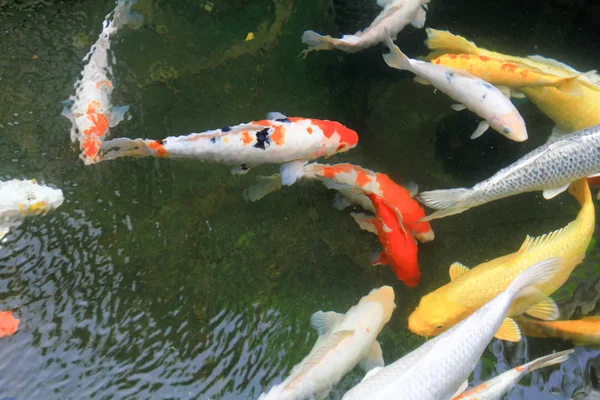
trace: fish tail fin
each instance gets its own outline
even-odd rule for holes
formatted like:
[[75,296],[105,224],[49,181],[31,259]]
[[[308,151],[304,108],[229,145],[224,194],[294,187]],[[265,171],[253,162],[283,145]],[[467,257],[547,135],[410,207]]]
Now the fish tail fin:
[[583,95],[583,90],[581,84],[578,79],[581,75],[576,76],[563,79],[556,85],[556,89],[568,95],[579,97]]
[[434,51],[451,52],[459,54],[478,54],[482,52],[474,43],[461,36],[452,34],[449,31],[432,29],[433,28],[426,28],[427,38],[425,43],[428,48]]
[[101,149],[104,153],[103,160],[111,160],[124,157],[133,157],[140,158],[154,155],[148,146],[147,142],[156,142],[142,139],[115,138],[117,139],[108,140],[103,143]]
[[132,10],[132,6],[136,3],[137,0],[120,0],[117,5],[114,11],[114,16],[113,23],[116,25],[114,26],[119,28],[125,25],[128,25],[135,29],[139,28],[143,22],[143,16],[138,12]]
[[304,32],[301,38],[302,42],[309,45],[309,48],[300,53],[305,57],[308,52],[322,50],[327,50],[331,49],[335,47],[334,42],[335,39],[330,36],[326,35],[321,35],[311,30],[309,30]]
[[544,356],[525,364],[521,367],[527,372],[532,372],[538,369],[557,364],[561,363],[567,360],[570,354],[574,353],[574,349],[571,349]]
[[383,58],[387,65],[393,68],[407,70],[411,70],[411,66],[410,59],[394,44],[392,39],[386,31],[386,44],[390,51],[389,53],[383,55]]
[[417,198],[420,202],[431,208],[438,210],[434,213],[422,219],[421,221],[426,221],[460,213],[470,208],[464,204],[473,191],[473,189],[461,188],[456,189],[452,189],[428,191],[420,193]]
[[254,202],[261,199],[268,194],[281,189],[282,186],[281,175],[277,173],[270,176],[259,176],[256,184],[248,188],[243,191],[243,195],[244,199],[248,202]]
[[510,292],[516,297],[522,296],[530,294],[532,289],[538,291],[533,286],[546,282],[551,279],[559,271],[562,264],[562,259],[558,258],[551,258],[540,261],[519,274],[513,281],[506,290],[506,292]]
[[591,193],[587,179],[588,178],[583,178],[571,184],[568,190],[571,195],[574,196],[581,205],[590,204],[592,203],[592,198]]

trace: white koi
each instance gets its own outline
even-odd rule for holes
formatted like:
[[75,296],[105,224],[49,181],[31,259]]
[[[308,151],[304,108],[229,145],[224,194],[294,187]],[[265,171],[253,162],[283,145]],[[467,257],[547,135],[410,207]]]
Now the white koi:
[[384,60],[390,67],[403,70],[407,70],[417,75],[419,83],[431,84],[444,93],[459,103],[451,107],[457,111],[468,109],[484,119],[471,136],[472,140],[482,135],[490,126],[496,131],[510,139],[519,142],[527,140],[527,132],[524,120],[508,97],[497,88],[485,81],[474,76],[463,70],[455,69],[422,61],[410,59],[400,51],[388,35],[385,42],[391,51],[383,56]]
[[109,60],[109,52],[111,44],[111,37],[125,24],[140,25],[142,16],[131,11],[132,6],[137,0],[119,0],[115,9],[107,15],[103,25],[103,29],[99,37],[83,60],[88,61],[75,85],[75,95],[70,97],[71,108],[64,107],[62,114],[71,120],[72,124],[70,133],[72,141],[79,140],[79,147],[82,152],[80,156],[86,165],[94,164],[100,161],[101,157],[99,153],[103,140],[109,135],[109,129],[117,125],[123,118],[129,106],[120,106],[112,107],[111,100],[113,84],[108,76],[112,76],[112,65],[115,61],[114,56]]
[[369,27],[352,35],[344,35],[340,39],[320,35],[313,31],[305,31],[302,37],[302,42],[309,45],[309,48],[303,51],[304,56],[310,51],[321,50],[327,50],[335,48],[351,53],[370,47],[379,43],[385,42],[388,32],[393,38],[409,24],[419,29],[424,27],[428,0],[378,0],[377,4],[383,8],[382,12],[379,14]]
[[0,183],[0,240],[4,237],[10,228],[18,226],[22,223],[26,216],[43,214],[62,205],[64,198],[61,190],[38,184],[35,180],[18,180],[14,179]]
[[323,399],[340,379],[358,364],[366,371],[384,366],[381,348],[376,339],[383,327],[390,319],[395,308],[393,288],[386,286],[373,290],[361,299],[358,304],[349,309],[346,314],[318,311],[311,317],[311,325],[319,334],[317,341],[309,354],[297,365],[292,370],[289,377],[280,384],[260,396],[258,400],[299,400],[308,398]]
[[560,267],[562,260],[554,258],[541,261],[518,275],[509,287],[466,319],[395,362],[383,368],[371,371],[359,384],[344,395],[343,400],[385,400],[389,399],[432,400],[447,400],[464,391],[468,377],[477,364],[482,354],[502,324],[514,299],[531,291],[533,286],[551,279]]
[[194,159],[235,166],[232,173],[244,173],[254,166],[272,163],[281,164],[281,180],[284,185],[291,185],[301,176],[304,165],[309,161],[347,151],[355,147],[358,141],[357,133],[337,122],[325,120],[291,117],[278,113],[269,113],[267,119],[184,136],[168,137],[162,140],[118,138],[104,142],[103,147],[105,161],[121,157],[144,157],[151,156],[165,158]]

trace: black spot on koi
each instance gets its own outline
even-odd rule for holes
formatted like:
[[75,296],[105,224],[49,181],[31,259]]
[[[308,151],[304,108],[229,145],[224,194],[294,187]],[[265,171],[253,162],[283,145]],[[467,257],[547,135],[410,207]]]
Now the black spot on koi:
[[453,73],[455,72],[447,72],[446,77],[449,84],[451,84],[451,81],[455,74]]
[[229,130],[230,132],[232,128],[228,126],[224,127],[223,126],[220,130],[225,133],[229,132]]
[[270,128],[266,128],[256,133],[256,136],[257,142],[254,146],[255,148],[259,148],[263,150],[267,150],[265,149],[270,146],[270,140],[269,136]]
[[210,142],[214,144],[216,143],[216,137],[214,137],[210,139]]

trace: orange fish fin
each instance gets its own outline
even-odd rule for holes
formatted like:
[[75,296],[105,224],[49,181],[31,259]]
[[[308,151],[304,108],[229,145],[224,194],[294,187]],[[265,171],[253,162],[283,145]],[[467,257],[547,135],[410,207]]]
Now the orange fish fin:
[[460,276],[469,271],[470,271],[470,269],[461,263],[457,262],[456,262],[451,265],[449,270],[450,280],[453,281]]
[[379,254],[374,256],[374,260],[372,261],[372,265],[374,266],[381,265],[385,265],[389,264],[389,262],[384,252],[380,252]]
[[512,318],[506,317],[502,324],[494,336],[498,339],[507,341],[516,342],[520,341],[522,337],[520,330],[516,322]]
[[377,229],[375,223],[375,217],[369,216],[363,213],[350,213],[353,219],[354,219],[361,229],[372,233],[377,235]]
[[557,305],[551,298],[547,297],[547,298],[539,302],[525,311],[526,315],[533,317],[543,320],[549,321],[558,319],[560,312]]

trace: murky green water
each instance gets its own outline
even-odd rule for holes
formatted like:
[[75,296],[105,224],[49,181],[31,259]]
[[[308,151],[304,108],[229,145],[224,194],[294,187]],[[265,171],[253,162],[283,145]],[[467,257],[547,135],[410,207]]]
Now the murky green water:
[[[397,311],[380,336],[386,362],[395,360],[424,341],[407,331],[406,320],[422,296],[447,281],[447,267],[456,260],[471,266],[517,249],[527,234],[541,234],[562,227],[576,216],[578,205],[567,195],[545,202],[538,193],[513,197],[435,222],[436,241],[420,246],[421,284],[411,291],[397,281],[390,269],[370,267],[369,258],[379,245],[372,235],[360,231],[348,214],[331,208],[332,194],[319,184],[304,181],[249,205],[240,195],[258,176],[272,173],[277,166],[257,168],[244,176],[231,176],[227,167],[188,161],[122,159],[84,168],[68,138],[70,122],[59,114],[83,66],[81,59],[98,36],[103,18],[115,5],[110,1],[0,1],[0,178],[35,178],[61,187],[68,201],[46,217],[32,218],[10,233],[0,252],[0,309],[13,310],[22,321],[17,335],[0,340],[0,398],[37,399],[248,399],[280,381],[310,349],[317,335],[309,327],[310,314],[320,309],[344,312],[372,288],[390,283],[396,291]],[[359,131],[360,145],[353,151],[330,161],[348,161],[386,173],[401,182],[414,181],[427,189],[473,184],[544,142],[553,124],[530,103],[524,101],[519,108],[528,125],[530,140],[519,145],[488,133],[475,142],[467,139],[477,124],[475,116],[450,110],[450,98],[413,83],[409,74],[390,69],[381,61],[381,46],[351,55],[335,51],[310,54],[307,59],[296,58],[303,48],[299,38],[304,29],[318,29],[332,34],[353,32],[367,25],[379,11],[372,0],[259,0],[213,0],[214,8],[207,13],[204,0],[140,0],[138,7],[146,21],[139,30],[122,29],[113,46],[116,59],[113,104],[131,104],[132,118],[112,130],[112,136],[161,138],[259,119],[269,111],[339,121]],[[517,54],[539,53],[556,57],[586,71],[600,66],[596,39],[600,21],[598,6],[586,0],[568,6],[557,0],[494,2],[432,0],[427,25],[463,34],[483,46]],[[560,369],[547,369],[525,379],[509,398],[567,399],[591,385],[590,363],[599,351],[581,348]],[[516,345],[494,341],[473,376],[476,381],[551,351],[569,348],[569,343],[528,339]],[[593,249],[560,296],[568,299],[574,287],[597,275],[600,253]],[[399,43],[409,55],[424,54],[424,32],[409,28],[399,36]],[[336,399],[363,377],[356,369],[339,383],[329,398]],[[243,41],[250,31],[257,36],[252,42]]]

